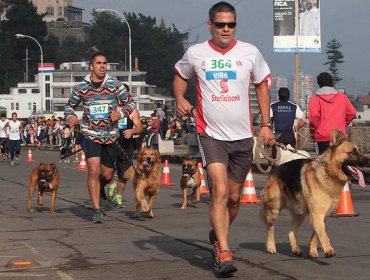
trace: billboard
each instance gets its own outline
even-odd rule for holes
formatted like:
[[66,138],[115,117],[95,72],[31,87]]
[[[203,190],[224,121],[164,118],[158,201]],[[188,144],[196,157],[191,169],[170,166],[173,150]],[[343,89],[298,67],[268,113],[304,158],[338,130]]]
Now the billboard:
[[[282,53],[296,53],[297,51],[300,53],[321,53],[320,15],[319,0],[277,0],[273,0],[274,33],[273,48],[273,52]],[[298,24],[296,27],[296,14],[298,14]],[[298,1],[298,11],[297,13],[295,4]]]

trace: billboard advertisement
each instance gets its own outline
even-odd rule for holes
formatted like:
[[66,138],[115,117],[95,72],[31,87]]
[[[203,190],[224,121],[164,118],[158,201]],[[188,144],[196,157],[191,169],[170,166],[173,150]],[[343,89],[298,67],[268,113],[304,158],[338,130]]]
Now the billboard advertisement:
[[[321,53],[320,14],[320,0],[273,0],[274,34],[273,47],[273,51],[277,53],[296,53],[297,51],[300,53]],[[298,15],[298,24],[296,27],[296,15]],[[298,11],[296,11],[296,1],[298,1]]]

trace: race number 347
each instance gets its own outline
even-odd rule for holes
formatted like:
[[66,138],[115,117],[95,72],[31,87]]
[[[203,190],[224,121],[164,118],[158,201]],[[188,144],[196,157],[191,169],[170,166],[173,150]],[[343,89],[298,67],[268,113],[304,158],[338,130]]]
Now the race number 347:
[[90,114],[90,118],[93,119],[98,120],[107,119],[109,115],[108,109],[108,105],[106,104],[102,105],[93,105],[89,106]]

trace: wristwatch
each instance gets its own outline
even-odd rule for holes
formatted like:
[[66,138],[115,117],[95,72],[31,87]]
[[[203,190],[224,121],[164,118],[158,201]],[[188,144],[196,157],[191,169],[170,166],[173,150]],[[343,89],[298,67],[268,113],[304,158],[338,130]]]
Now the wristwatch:
[[271,123],[269,122],[267,123],[261,123],[260,125],[261,129],[263,127],[267,127],[271,129],[272,127]]

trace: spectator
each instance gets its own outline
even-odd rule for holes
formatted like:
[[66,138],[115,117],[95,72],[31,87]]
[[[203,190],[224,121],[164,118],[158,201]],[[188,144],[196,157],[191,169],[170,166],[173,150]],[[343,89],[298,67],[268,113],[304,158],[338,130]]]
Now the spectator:
[[146,134],[146,146],[149,148],[153,147],[152,146],[153,137],[154,137],[159,134],[160,126],[160,121],[157,116],[156,113],[152,113],[151,116],[151,120],[148,127],[147,126],[147,130],[149,130],[149,132],[150,133]]
[[166,115],[162,107],[162,105],[159,101],[156,105],[156,115],[160,122],[159,133],[162,139],[164,139],[165,132],[165,128],[163,127],[165,123]]
[[314,140],[317,144],[319,154],[322,154],[329,147],[331,134],[332,130],[335,129],[339,130],[346,134],[345,127],[349,125],[356,116],[356,111],[355,109],[346,95],[340,92],[333,87],[333,77],[328,73],[324,72],[317,75],[317,82],[319,86],[319,90],[312,96],[309,102],[308,107],[310,126],[309,124],[310,131]]
[[62,143],[61,136],[61,130],[62,130],[61,126],[61,122],[58,118],[58,121],[57,119],[53,128],[53,136],[55,139],[55,145],[60,146],[61,146],[61,141]]

